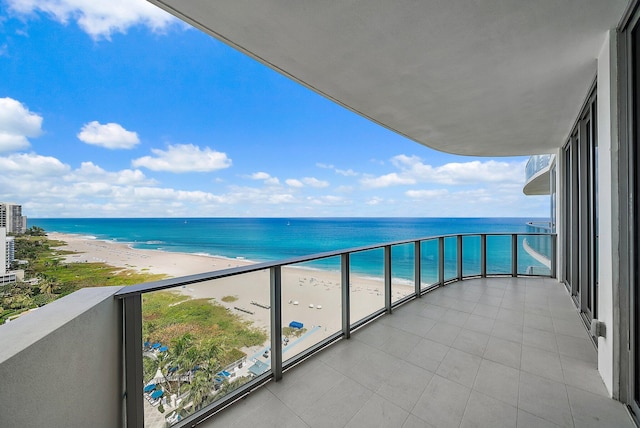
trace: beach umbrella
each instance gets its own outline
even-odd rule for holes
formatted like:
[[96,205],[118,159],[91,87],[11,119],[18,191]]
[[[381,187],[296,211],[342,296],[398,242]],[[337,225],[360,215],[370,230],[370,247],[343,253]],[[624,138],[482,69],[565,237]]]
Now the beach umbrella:
[[158,369],[153,380],[154,383],[160,383],[165,382],[165,378],[160,369]]
[[151,346],[152,349],[157,349],[161,347],[162,346],[161,343],[160,343],[157,342],[152,345]]
[[152,383],[145,386],[143,391],[145,392],[149,392],[155,389],[156,386],[157,385]]
[[168,346],[163,346],[158,349],[160,353],[161,352],[166,352],[168,350]]
[[161,390],[156,390],[151,394],[151,398],[154,399],[160,398],[163,395],[163,391]]

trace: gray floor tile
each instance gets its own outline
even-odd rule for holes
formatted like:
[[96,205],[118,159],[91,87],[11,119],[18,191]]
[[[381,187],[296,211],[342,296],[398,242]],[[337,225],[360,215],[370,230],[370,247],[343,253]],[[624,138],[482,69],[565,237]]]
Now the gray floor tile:
[[462,329],[451,347],[462,351],[482,357],[486,349],[489,339],[489,335],[466,329]]
[[524,313],[524,328],[531,328],[550,332],[555,333],[553,321],[551,317],[532,313]]
[[518,408],[545,420],[552,422],[562,427],[572,427],[573,423],[571,411],[565,385],[540,376],[521,372],[519,388]]
[[433,377],[433,373],[429,371],[406,362],[399,360],[395,364],[389,375],[382,381],[376,393],[380,396],[410,412],[422,394]]
[[558,346],[556,340],[556,334],[552,332],[528,327],[523,328],[523,344],[529,346],[534,347],[551,352],[558,353]]
[[495,319],[499,311],[499,307],[482,303],[478,303],[472,313],[473,314],[489,318]]
[[307,423],[310,427],[344,427],[372,396],[373,392],[356,382],[350,379],[344,379],[333,388],[317,400],[308,402],[306,406],[296,410],[299,414],[302,420]]
[[464,312],[460,310],[449,308],[441,319],[441,320],[449,324],[455,325],[460,327],[464,325],[469,317],[469,312]]
[[405,422],[402,426],[402,428],[435,428],[434,426],[412,414],[410,414],[407,418]]
[[473,389],[491,397],[497,399],[513,406],[517,406],[518,402],[519,380],[520,374],[519,370],[497,363],[484,359],[481,363],[473,387]]
[[603,381],[597,370],[597,363],[589,363],[584,361],[561,355],[561,361],[565,384],[594,393],[605,397],[609,396]]
[[492,331],[495,320],[492,318],[480,316],[481,315],[471,314],[466,321],[463,326],[466,329],[476,331],[485,334],[489,335]]
[[349,422],[345,428],[376,427],[384,428],[391,427],[398,427],[402,426],[410,413],[377,395],[375,393],[364,405]]
[[522,350],[522,345],[518,343],[509,341],[494,337],[490,337],[483,357],[486,359],[515,368],[520,369]]
[[484,428],[488,427],[497,428],[503,427],[508,428],[516,427],[517,419],[517,411],[516,407],[510,405],[483,394],[476,391],[472,391],[460,427],[463,428]]
[[405,358],[416,346],[423,338],[414,334],[398,330],[399,331],[380,347],[380,349],[389,354],[399,358]]
[[516,325],[523,326],[524,322],[524,313],[521,311],[517,311],[505,308],[506,307],[501,307],[498,312],[496,316],[496,320],[511,323],[512,325]]
[[432,425],[436,427],[459,427],[461,421],[464,413],[471,390],[468,388],[444,378],[435,375],[430,382],[412,410],[412,414]]
[[439,343],[449,346],[454,342],[457,336],[461,330],[461,327],[456,326],[443,322],[438,322],[429,331],[424,337]]
[[521,370],[530,373],[554,380],[563,381],[563,373],[559,354],[546,351],[536,348],[523,345],[522,349]]
[[347,377],[357,382],[367,388],[373,391],[377,390],[379,386],[393,371],[396,358],[382,351],[375,349],[365,355],[363,359],[359,361],[360,362],[343,373]]
[[560,425],[558,425],[522,410],[518,408],[517,428],[560,428]]
[[[421,316],[435,320],[440,320],[445,313],[447,309],[441,306],[436,305],[432,304],[425,304],[423,308],[420,312],[420,316]],[[425,297],[424,295],[422,299],[430,301],[431,294],[427,294]]]
[[[503,298],[500,296],[495,296],[487,294],[484,294],[479,298],[477,303],[482,305],[489,306],[499,307],[501,306],[503,302]],[[486,314],[479,314],[482,315],[486,316]]]
[[291,408],[300,408],[309,401],[315,401],[346,378],[345,376],[324,363],[310,365],[306,362],[291,373],[287,372],[279,382],[269,382],[266,387],[269,390],[282,402]]
[[468,387],[472,387],[480,365],[481,359],[479,356],[471,354],[452,348],[451,348],[439,366],[436,374]]
[[491,336],[506,340],[512,341],[513,342],[522,343],[523,337],[523,327],[519,325],[515,325],[511,323],[504,321],[496,321],[491,332]]
[[579,389],[567,385],[567,390],[572,411],[574,415],[576,428],[580,427],[610,427],[623,428],[627,427],[631,428],[635,427],[622,403]]
[[569,336],[573,336],[579,338],[584,338],[588,339],[589,337],[585,327],[580,318],[575,318],[573,319],[554,319],[553,322],[554,328],[556,333]]
[[436,324],[436,321],[413,314],[404,314],[398,310],[391,315],[383,317],[381,321],[387,325],[395,328],[395,329],[404,331],[415,335],[424,337],[427,332]]
[[560,354],[589,362],[597,363],[597,351],[591,339],[583,337],[581,338],[559,334],[557,336],[557,341],[558,349]]
[[354,333],[350,340],[341,340],[285,373],[281,381],[268,383],[204,423],[203,427],[279,426],[296,428],[321,427],[397,426],[406,428],[516,426],[520,428],[629,427],[633,426],[623,406],[610,398],[596,367],[597,354],[566,290],[557,281],[537,278],[488,278],[451,284],[400,307],[391,316],[385,316]]
[[397,333],[397,329],[390,325],[387,320],[390,316],[384,315],[380,321],[366,326],[352,334],[352,339],[356,339],[372,347],[380,348]]

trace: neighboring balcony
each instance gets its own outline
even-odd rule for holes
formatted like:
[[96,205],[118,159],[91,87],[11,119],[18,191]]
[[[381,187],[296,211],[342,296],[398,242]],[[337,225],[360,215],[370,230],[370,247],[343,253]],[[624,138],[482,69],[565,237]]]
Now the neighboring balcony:
[[[554,261],[555,234],[457,234],[390,243],[223,270],[130,287],[83,289],[0,328],[0,376],[2,380],[0,426],[125,426],[130,427],[203,426],[446,426],[633,426],[623,405],[609,398],[597,371],[595,350],[563,285],[556,281],[553,263],[547,275],[526,275],[537,262],[522,249],[523,238],[533,235],[547,241]],[[185,340],[146,344],[161,324],[153,311],[159,298],[180,297],[170,308],[184,304],[184,295],[226,304],[227,311],[248,317],[267,334],[261,345],[245,348],[235,361],[224,361],[223,343],[202,361],[190,353]],[[379,275],[364,275],[367,266],[377,266]],[[185,330],[195,333],[203,327],[193,324]],[[173,329],[186,329],[176,317]]]
[[550,168],[554,155],[547,154],[545,155],[537,155],[531,156],[525,168],[526,180],[523,190],[524,194],[529,195],[550,195]]

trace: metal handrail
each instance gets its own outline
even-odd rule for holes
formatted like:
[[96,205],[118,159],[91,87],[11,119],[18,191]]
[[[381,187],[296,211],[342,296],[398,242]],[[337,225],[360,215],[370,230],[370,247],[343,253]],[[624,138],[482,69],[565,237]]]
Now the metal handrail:
[[[287,369],[341,338],[349,339],[351,332],[368,322],[386,313],[391,314],[394,308],[445,284],[469,278],[493,276],[528,276],[518,272],[518,237],[531,236],[548,236],[551,241],[551,265],[549,275],[527,275],[555,277],[556,234],[550,233],[470,233],[445,235],[403,240],[381,244],[370,245],[291,258],[278,261],[261,263],[125,287],[115,294],[115,298],[123,301],[125,355],[126,413],[127,427],[144,427],[143,404],[142,345],[142,294],[207,281],[266,270],[270,271],[271,351],[271,369],[225,396],[186,418],[176,426],[194,426],[270,379],[280,380]],[[282,358],[281,336],[282,326],[282,267],[340,256],[342,315],[342,329],[285,362]],[[384,274],[384,307],[353,323],[350,316],[350,255],[383,248]],[[414,244],[414,271],[415,291],[396,301],[392,302],[392,246]],[[511,268],[509,273],[497,273],[487,272],[487,240],[489,236],[510,236]],[[421,244],[424,242],[438,240],[438,281],[423,289],[421,274]],[[480,237],[480,273],[464,275],[464,237]],[[445,277],[445,242],[446,238],[456,238],[456,275],[450,279]]]

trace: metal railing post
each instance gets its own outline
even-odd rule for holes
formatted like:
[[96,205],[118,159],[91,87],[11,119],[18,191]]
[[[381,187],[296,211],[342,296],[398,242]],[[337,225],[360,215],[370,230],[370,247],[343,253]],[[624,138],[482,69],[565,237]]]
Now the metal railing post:
[[275,381],[281,380],[282,376],[282,321],[281,276],[281,266],[275,266],[270,268],[270,289],[271,319],[271,369]]
[[343,335],[346,339],[350,339],[350,333],[351,329],[350,324],[350,289],[349,285],[350,273],[350,253],[345,253],[341,255],[341,265],[342,309],[342,331]]
[[444,237],[438,237],[438,275],[439,279],[438,281],[440,286],[444,285],[445,270],[445,266],[444,243]]
[[457,278],[460,282],[463,278],[463,239],[462,235],[457,235]]
[[481,241],[481,258],[480,262],[481,266],[481,277],[485,278],[487,275],[487,236],[486,234],[482,234],[480,235]]
[[557,278],[557,235],[553,234],[554,235],[550,235],[551,241],[551,278]]
[[392,313],[392,284],[391,277],[392,279],[391,266],[391,246],[387,244],[384,248],[384,274],[385,296],[385,307],[388,314]]
[[144,426],[143,379],[142,336],[142,312],[141,295],[134,295],[123,299],[124,313],[124,342],[125,374],[126,417],[127,427],[132,428],[141,428]]
[[415,241],[414,246],[414,270],[415,292],[415,297],[421,297],[421,241]]
[[518,271],[518,250],[517,246],[518,242],[518,235],[516,234],[512,234],[512,273],[512,277],[517,277]]

